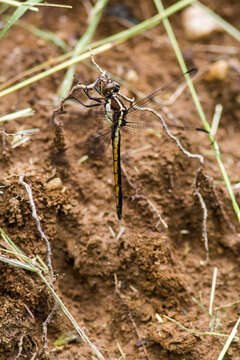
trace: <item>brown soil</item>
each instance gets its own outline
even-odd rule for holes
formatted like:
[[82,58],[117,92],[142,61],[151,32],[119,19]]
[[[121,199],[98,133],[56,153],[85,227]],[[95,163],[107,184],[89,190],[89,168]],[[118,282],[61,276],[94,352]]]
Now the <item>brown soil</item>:
[[[37,113],[33,116],[4,124],[4,130],[9,133],[24,129],[39,128],[40,132],[23,145],[13,149],[8,138],[4,138],[1,144],[0,164],[1,168],[0,181],[6,187],[0,199],[0,225],[18,246],[29,256],[39,255],[46,260],[46,247],[37,230],[25,188],[19,182],[19,175],[25,174],[25,181],[31,185],[34,199],[43,230],[51,243],[53,266],[57,279],[53,287],[91,340],[107,359],[122,359],[119,346],[126,355],[126,359],[179,359],[184,360],[217,359],[226,338],[217,336],[201,336],[189,333],[165,317],[171,317],[186,327],[201,332],[209,331],[210,317],[191,298],[195,296],[208,310],[214,266],[218,268],[218,273],[214,304],[215,308],[239,301],[239,263],[240,257],[239,226],[206,134],[193,131],[175,131],[187,151],[204,154],[205,164],[199,178],[199,188],[208,210],[207,226],[210,260],[206,263],[206,252],[202,238],[203,212],[192,185],[200,162],[183,154],[172,140],[164,134],[160,139],[144,130],[123,134],[122,151],[123,166],[126,172],[123,176],[123,220],[117,221],[113,196],[111,151],[79,164],[81,141],[98,128],[92,116],[81,115],[82,107],[74,105],[63,118],[66,152],[60,156],[54,149],[55,131],[51,122],[55,96],[65,73],[60,72],[52,76],[1,99],[1,115],[31,106]],[[22,352],[18,359],[31,359],[35,353],[37,359],[96,359],[87,344],[79,340],[56,348],[53,343],[59,336],[73,330],[72,326],[59,309],[48,327],[48,352],[43,356],[42,324],[51,311],[53,299],[38,277],[31,273],[0,263],[0,359],[15,359],[22,344]],[[205,40],[191,44],[184,36],[180,15],[171,17],[171,21],[182,49],[190,55],[200,70],[222,57],[233,64],[225,80],[208,83],[201,78],[197,83],[198,93],[209,120],[216,104],[222,103],[224,111],[217,137],[226,169],[233,184],[239,182],[240,174],[239,120],[240,116],[239,44],[224,32],[214,33]],[[155,28],[115,47],[110,51],[97,56],[96,60],[104,69],[126,80],[128,72],[134,69],[138,79],[132,86],[147,93],[167,82],[180,72],[177,62],[162,25]],[[1,83],[16,75],[61,53],[58,48],[20,28],[14,26],[1,41]],[[73,2],[74,10],[41,9],[38,14],[29,11],[23,19],[46,30],[53,31],[72,46],[86,28],[86,8],[79,2]],[[184,95],[168,110],[187,125],[202,126],[189,96]],[[208,5],[235,26],[239,26],[240,0],[210,0]],[[215,332],[229,334],[238,317],[240,303],[213,311],[218,320]],[[125,29],[118,17],[105,14],[94,39],[100,39]],[[134,1],[127,0],[133,15],[140,21],[153,15],[155,11],[151,1],[145,0],[136,7]],[[77,76],[82,83],[91,83],[99,74],[82,64],[77,65]],[[233,54],[209,52],[209,45],[233,46],[237,52]],[[224,359],[240,359],[240,342],[234,342]],[[114,274],[120,283],[120,296],[115,290]],[[125,231],[117,241],[111,230],[117,235],[122,226]],[[159,221],[159,213],[168,225],[167,231]],[[131,92],[122,84],[121,92],[129,96]],[[61,178],[59,186],[53,184],[55,178]],[[165,7],[173,2],[165,0]],[[239,189],[235,196],[240,200]]]

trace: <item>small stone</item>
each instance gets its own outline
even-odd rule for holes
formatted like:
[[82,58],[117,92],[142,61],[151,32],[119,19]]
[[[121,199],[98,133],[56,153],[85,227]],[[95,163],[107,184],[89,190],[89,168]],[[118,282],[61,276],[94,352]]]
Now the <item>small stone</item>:
[[61,179],[59,178],[54,178],[48,182],[45,186],[45,187],[47,191],[51,191],[59,189],[62,189],[63,185]]
[[189,40],[196,40],[208,37],[213,31],[218,31],[222,30],[218,23],[214,20],[212,16],[208,15],[206,11],[205,11],[201,8],[199,6],[195,5],[196,6],[191,6],[186,9],[183,11],[182,20],[183,25],[186,36]]
[[213,81],[221,81],[225,79],[227,77],[229,68],[229,64],[224,60],[219,60],[211,65],[208,71],[205,75],[204,78],[205,80],[210,82]]
[[136,71],[132,69],[131,69],[126,73],[125,78],[128,82],[135,83],[138,81],[139,77]]

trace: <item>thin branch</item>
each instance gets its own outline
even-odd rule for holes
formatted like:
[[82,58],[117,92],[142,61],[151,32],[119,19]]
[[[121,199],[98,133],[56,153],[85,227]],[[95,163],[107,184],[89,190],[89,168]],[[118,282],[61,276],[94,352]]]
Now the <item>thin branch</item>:
[[35,204],[33,198],[31,187],[27,183],[23,181],[23,176],[20,176],[19,180],[20,182],[25,188],[27,192],[29,199],[30,204],[32,211],[32,215],[36,222],[37,228],[41,236],[41,237],[45,242],[47,250],[47,259],[49,271],[50,271],[51,280],[52,282],[54,278],[54,274],[53,270],[51,257],[52,255],[51,247],[50,243],[45,234],[42,230],[40,220],[37,213]]
[[198,183],[198,177],[202,169],[200,168],[199,167],[194,183],[194,192],[195,194],[198,198],[203,212],[202,229],[202,237],[203,237],[206,254],[206,262],[210,261],[209,260],[209,247],[208,242],[207,227],[207,223],[208,213],[206,205],[204,200],[199,190]]

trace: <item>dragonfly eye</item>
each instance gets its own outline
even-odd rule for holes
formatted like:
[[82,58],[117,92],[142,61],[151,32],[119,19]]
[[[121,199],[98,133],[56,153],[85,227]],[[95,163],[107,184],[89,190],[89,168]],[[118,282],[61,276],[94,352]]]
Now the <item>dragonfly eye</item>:
[[119,83],[115,82],[113,82],[113,92],[117,93],[118,91],[119,93],[120,87]]
[[104,93],[104,94],[109,95],[113,94],[111,93],[115,93],[119,92],[120,88],[119,84],[116,82],[112,81],[105,84]]

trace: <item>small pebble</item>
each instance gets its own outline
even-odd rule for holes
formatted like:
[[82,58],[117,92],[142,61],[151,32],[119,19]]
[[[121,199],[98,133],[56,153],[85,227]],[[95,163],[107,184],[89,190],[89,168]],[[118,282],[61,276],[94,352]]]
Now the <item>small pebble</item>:
[[59,189],[62,189],[63,185],[61,179],[59,178],[54,178],[48,182],[45,186],[45,187],[47,191],[51,191]]
[[229,64],[224,60],[218,60],[218,61],[212,64],[207,72],[204,77],[205,80],[210,82],[213,81],[221,81],[225,79],[227,77],[229,68]]
[[136,83],[138,81],[139,77],[136,71],[132,69],[131,69],[126,73],[125,77],[126,81],[133,83]]
[[220,26],[215,21],[212,16],[208,15],[205,11],[198,6],[191,6],[189,7],[183,11],[182,17],[182,21],[184,28],[185,33],[187,38],[190,40],[196,40],[208,37],[213,31],[217,31],[222,30]]

